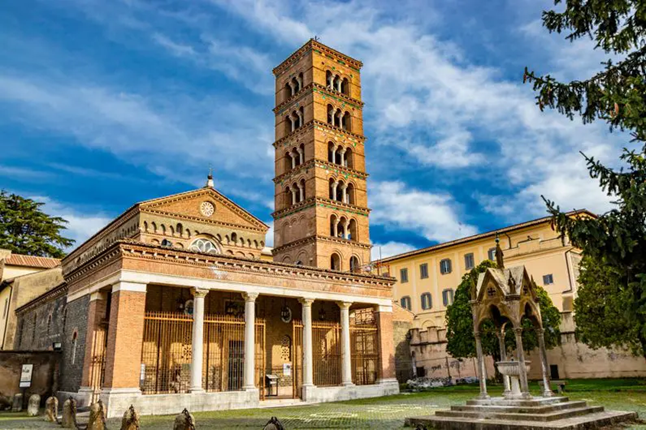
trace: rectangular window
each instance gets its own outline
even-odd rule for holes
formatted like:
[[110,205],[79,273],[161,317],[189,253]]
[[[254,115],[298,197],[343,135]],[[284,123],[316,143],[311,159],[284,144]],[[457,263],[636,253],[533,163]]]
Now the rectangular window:
[[428,264],[426,263],[420,265],[420,277],[421,279],[425,279],[428,278]]
[[465,268],[466,270],[470,270],[474,268],[475,267],[474,260],[474,254],[472,253],[467,253],[469,254],[465,254],[464,258],[465,264]]
[[405,283],[408,282],[408,273],[407,268],[404,268],[400,269],[400,281],[401,283]]
[[448,306],[452,304],[453,302],[453,293],[454,293],[452,289],[447,289],[442,292],[444,306]]
[[488,251],[488,259],[495,262],[496,260],[495,251],[496,253],[496,248],[490,248]]
[[553,279],[553,275],[552,274],[548,274],[543,276],[543,284],[545,285],[549,285],[554,283]]
[[451,260],[449,259],[444,259],[440,261],[440,270],[442,274],[446,274],[451,273],[452,269],[451,264]]

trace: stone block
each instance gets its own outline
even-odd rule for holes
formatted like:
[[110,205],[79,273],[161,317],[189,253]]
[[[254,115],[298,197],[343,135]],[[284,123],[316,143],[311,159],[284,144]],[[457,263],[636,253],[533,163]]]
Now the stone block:
[[41,401],[41,398],[39,394],[34,394],[30,396],[28,403],[28,407],[27,411],[28,415],[29,416],[33,417],[38,415]]

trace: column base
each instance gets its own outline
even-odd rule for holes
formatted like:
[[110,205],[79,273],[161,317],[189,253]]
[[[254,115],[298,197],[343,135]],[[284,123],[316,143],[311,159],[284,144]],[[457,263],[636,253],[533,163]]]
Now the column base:
[[351,387],[356,385],[352,382],[343,382],[342,381],[341,386],[346,387]]
[[486,400],[490,399],[490,396],[486,393],[480,393],[477,398],[479,399]]
[[243,386],[242,389],[242,391],[252,392],[254,391],[259,392],[259,389],[257,387],[253,386]]
[[193,394],[193,393],[197,394],[201,394],[207,392],[201,387],[194,387],[196,388],[191,387],[190,389],[189,387],[189,393]]

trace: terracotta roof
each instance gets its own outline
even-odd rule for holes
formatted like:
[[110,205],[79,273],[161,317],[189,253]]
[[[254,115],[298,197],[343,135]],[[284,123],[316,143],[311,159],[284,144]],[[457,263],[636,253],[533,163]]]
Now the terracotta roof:
[[5,264],[8,265],[17,266],[32,267],[49,269],[60,265],[60,259],[44,257],[32,256],[17,254],[12,254],[5,259]]
[[[375,263],[384,263],[421,254],[432,251],[449,247],[455,245],[466,243],[471,241],[493,236],[498,233],[504,233],[552,221],[551,215],[533,220],[494,230],[487,232],[466,237],[447,242],[442,243],[419,249],[388,257],[375,261]],[[584,208],[579,210],[575,210],[565,213],[569,216],[584,215],[596,218],[598,216]]]

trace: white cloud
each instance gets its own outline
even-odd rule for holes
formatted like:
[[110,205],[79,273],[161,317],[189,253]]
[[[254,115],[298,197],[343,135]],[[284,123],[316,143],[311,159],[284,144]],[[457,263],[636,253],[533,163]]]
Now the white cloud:
[[266,236],[265,241],[265,245],[268,247],[273,247],[274,245],[274,222],[272,221],[267,221],[266,224],[270,226],[270,228],[267,233]]
[[376,183],[370,188],[371,196],[371,205],[374,209],[371,215],[371,222],[397,230],[405,230],[414,232],[431,241],[446,241],[460,237],[468,236],[477,233],[476,228],[470,225],[460,223],[457,204],[449,194],[436,194],[409,188],[401,181],[389,182]]
[[414,246],[404,243],[392,241],[382,244],[374,244],[371,253],[371,258],[373,262],[380,259],[389,257],[414,250],[415,248]]

